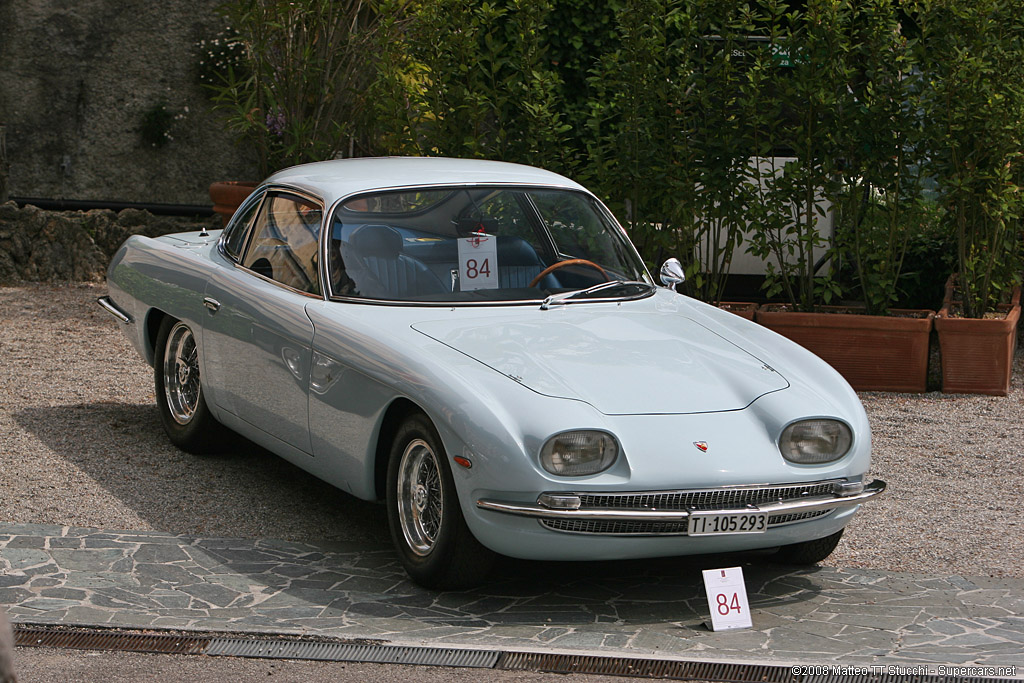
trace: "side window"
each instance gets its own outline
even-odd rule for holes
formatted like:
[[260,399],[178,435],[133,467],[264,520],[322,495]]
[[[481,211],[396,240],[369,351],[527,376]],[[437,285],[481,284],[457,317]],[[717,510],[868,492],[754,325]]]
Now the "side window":
[[258,200],[245,208],[244,212],[236,216],[230,221],[224,241],[224,250],[233,260],[238,261],[247,236],[249,232],[248,228],[251,224],[260,204]]
[[314,202],[289,194],[270,192],[262,204],[253,229],[253,236],[242,262],[244,267],[294,289],[315,294],[321,293],[318,272],[318,238],[321,226],[322,208]]

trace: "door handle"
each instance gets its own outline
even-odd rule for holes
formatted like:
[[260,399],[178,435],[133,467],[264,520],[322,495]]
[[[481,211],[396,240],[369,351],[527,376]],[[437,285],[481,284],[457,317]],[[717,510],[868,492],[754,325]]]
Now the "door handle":
[[213,313],[217,312],[221,305],[218,301],[210,297],[204,297],[203,304]]

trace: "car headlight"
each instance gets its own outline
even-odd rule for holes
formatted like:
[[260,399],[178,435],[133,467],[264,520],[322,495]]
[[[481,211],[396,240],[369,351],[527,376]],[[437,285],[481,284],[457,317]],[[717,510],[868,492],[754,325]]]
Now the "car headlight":
[[840,459],[848,452],[852,442],[852,434],[850,428],[841,421],[829,419],[810,419],[792,423],[783,430],[779,443],[780,450],[785,459],[798,464],[823,464]]
[[556,435],[548,440],[541,449],[540,460],[544,469],[553,474],[564,476],[581,476],[594,474],[609,468],[616,460],[619,448],[615,438],[604,432],[593,430],[575,430]]

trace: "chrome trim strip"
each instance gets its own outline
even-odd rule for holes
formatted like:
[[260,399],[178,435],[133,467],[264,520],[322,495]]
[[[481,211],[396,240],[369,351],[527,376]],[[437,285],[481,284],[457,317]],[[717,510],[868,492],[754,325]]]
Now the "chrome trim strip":
[[[543,299],[519,299],[484,301],[425,301],[382,299],[376,299],[365,297],[353,297],[331,296],[329,301],[374,305],[443,308],[481,307],[486,306],[494,307],[507,306],[538,306],[543,303]],[[654,295],[658,288],[653,286],[650,291],[627,297],[603,298],[586,298],[569,301],[559,302],[559,306],[566,304],[570,305],[600,303],[619,303],[644,299]]]
[[123,311],[107,296],[104,296],[97,299],[97,303],[103,308],[123,323],[126,324],[131,324],[133,321],[129,315]]
[[[526,517],[557,519],[628,521],[681,521],[690,517],[691,512],[684,510],[628,510],[584,508],[573,510],[550,509],[536,504],[510,502],[485,499],[476,501],[477,508]],[[863,493],[847,496],[818,496],[795,500],[755,505],[733,509],[703,510],[699,512],[710,514],[764,512],[771,514],[782,514],[796,512],[808,512],[833,508],[847,508],[857,505],[882,493],[886,488],[886,482],[877,479],[866,485]]]

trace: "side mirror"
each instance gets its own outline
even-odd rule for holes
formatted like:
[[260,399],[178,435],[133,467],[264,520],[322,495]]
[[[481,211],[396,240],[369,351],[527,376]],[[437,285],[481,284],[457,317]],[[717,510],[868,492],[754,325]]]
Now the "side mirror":
[[675,289],[676,285],[683,283],[685,280],[684,270],[679,260],[673,257],[665,261],[661,267],[660,272],[660,279],[663,285],[668,288]]

